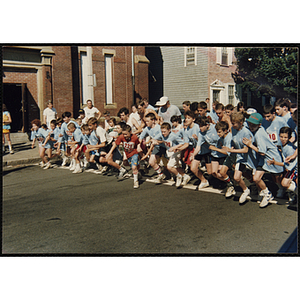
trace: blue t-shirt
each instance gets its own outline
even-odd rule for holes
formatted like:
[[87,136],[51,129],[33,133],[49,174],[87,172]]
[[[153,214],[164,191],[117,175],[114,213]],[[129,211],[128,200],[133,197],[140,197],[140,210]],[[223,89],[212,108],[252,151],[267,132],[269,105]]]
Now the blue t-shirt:
[[207,131],[203,132],[200,131],[199,140],[198,138],[197,146],[200,146],[200,152],[197,154],[206,154],[211,152],[212,155],[215,156],[217,155],[217,151],[213,150],[211,151],[209,148],[210,145],[217,147],[217,143],[219,139],[219,137],[215,128],[215,126],[214,124],[210,124],[209,128]]
[[181,144],[183,144],[183,140],[175,134],[172,132],[166,137],[163,136],[161,132],[156,135],[155,135],[153,139],[161,141],[163,141],[163,143],[159,144],[160,147],[164,147],[167,150],[174,146]]
[[81,130],[78,128],[76,128],[72,135],[73,135],[74,139],[78,144],[79,145],[81,145],[83,143],[84,137]]
[[48,131],[46,131],[46,130],[42,128],[38,128],[38,130],[36,131],[32,131],[31,134],[31,139],[33,140],[35,137],[38,141],[40,146],[44,143],[45,140],[48,135]]
[[[233,128],[232,129],[232,143],[235,149],[243,149],[246,145],[242,142],[243,138],[251,139],[252,143],[255,141],[254,137],[250,130],[243,126],[239,131]],[[241,163],[247,166],[251,169],[256,169],[257,163],[258,163],[256,155],[256,152],[250,148],[249,148],[247,153],[236,153],[236,163]]]
[[216,110],[211,109],[213,110],[211,111],[207,114],[211,117],[212,121],[214,121],[216,124],[219,120],[219,118],[215,111]]
[[195,148],[197,145],[197,139],[196,139],[192,136],[195,134],[198,138],[199,141],[200,131],[200,129],[198,124],[194,123],[193,127],[192,128],[188,127],[187,128],[183,130],[183,135],[184,143],[189,143],[190,147]]
[[[295,151],[297,147],[292,143],[290,142],[289,141],[286,145],[281,147],[282,151],[282,156],[283,154],[284,159],[289,156],[293,154],[294,154]],[[288,163],[285,163],[284,165],[286,169],[290,171],[294,169],[295,167],[297,170],[297,156],[296,158]]]
[[[230,148],[231,148],[232,144],[232,133],[230,132],[224,137],[226,138],[219,138],[218,143],[217,141],[217,146],[215,146],[219,149],[222,149],[223,146]],[[218,152],[219,151],[215,151],[216,153],[216,154],[212,156],[216,157],[225,157],[228,155]]]
[[160,133],[161,129],[160,130],[160,125],[156,124],[153,128],[146,126],[148,127],[145,127],[139,137],[139,139],[143,140],[145,138],[148,136],[150,136],[152,139],[156,134]]
[[69,131],[67,127],[68,124],[70,123],[74,123],[76,127],[76,128],[80,128],[78,124],[74,121],[70,120],[69,123],[64,122],[61,127],[61,129],[63,133],[64,137],[63,135],[63,140],[66,142],[70,140],[71,140],[72,135]]
[[283,167],[275,165],[268,165],[267,161],[272,159],[274,157],[275,161],[282,162],[282,157],[277,147],[268,137],[268,135],[263,127],[259,127],[257,131],[254,133],[255,141],[253,144],[258,148],[259,152],[265,154],[263,155],[258,154],[258,166],[260,166],[266,171],[273,173],[280,173],[284,171]]
[[280,129],[283,127],[284,127],[288,126],[286,122],[283,118],[276,116],[272,122],[270,122],[265,119],[263,119],[262,124],[262,126],[266,131],[269,137],[269,138],[275,145],[280,144],[279,133]]

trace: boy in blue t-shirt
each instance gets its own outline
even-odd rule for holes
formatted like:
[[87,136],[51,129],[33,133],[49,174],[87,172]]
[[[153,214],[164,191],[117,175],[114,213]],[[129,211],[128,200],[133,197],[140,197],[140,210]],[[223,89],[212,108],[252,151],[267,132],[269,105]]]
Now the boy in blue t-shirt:
[[198,186],[198,190],[209,186],[208,180],[204,177],[202,173],[199,169],[199,164],[204,159],[206,168],[208,174],[212,174],[211,155],[211,151],[209,148],[210,144],[216,146],[218,141],[219,137],[215,128],[215,125],[210,123],[209,117],[198,117],[195,121],[198,125],[200,129],[200,133],[198,137],[197,145],[191,158],[192,158],[191,170],[201,181],[200,185]]
[[[283,176],[284,177],[281,182],[282,188],[278,190],[277,197],[283,197],[284,191],[287,190],[289,197],[289,204],[295,204],[297,200],[295,191],[296,189],[296,185],[298,176],[297,171],[297,156],[287,162],[278,161],[274,158],[268,160],[268,164],[271,165],[283,166],[285,169]],[[280,129],[280,133],[279,135],[282,146],[281,147],[282,154],[285,159],[290,156],[294,155],[296,149],[297,149],[295,145],[288,140],[291,138],[292,130],[287,126]]]
[[222,148],[225,147],[231,148],[232,140],[232,134],[229,130],[229,125],[226,121],[221,121],[216,124],[215,128],[219,137],[219,139],[216,146],[212,145],[209,146],[209,149],[212,150],[212,175],[217,178],[227,183],[227,190],[225,193],[226,198],[230,197],[235,194],[234,186],[230,178],[227,174],[229,168],[232,164],[225,163],[225,161],[229,156],[227,152]]
[[[245,202],[250,194],[250,189],[246,185],[242,177],[243,173],[246,177],[247,171],[254,173],[256,169],[256,156],[254,152],[250,149],[243,143],[243,139],[246,138],[253,140],[254,138],[252,134],[249,129],[244,126],[245,117],[243,113],[239,112],[236,112],[231,115],[232,129],[232,143],[233,147],[224,146],[221,148],[231,155],[224,162],[225,165],[229,166],[228,162],[229,158],[233,161],[229,162],[231,166],[235,165],[234,179],[239,185],[242,188],[243,192],[239,199],[239,203],[241,204]],[[222,175],[225,176],[225,174]]]
[[72,161],[70,169],[74,174],[81,173],[82,171],[82,167],[81,169],[79,157],[80,153],[81,152],[77,151],[81,146],[83,144],[84,138],[84,137],[80,129],[75,126],[75,124],[70,122],[67,126],[68,129],[72,136],[72,139],[68,141],[68,146],[72,147],[71,148],[71,153]]
[[283,171],[283,167],[268,164],[267,161],[273,158],[278,161],[283,160],[278,149],[274,144],[268,137],[268,135],[264,129],[261,125],[263,118],[259,113],[252,113],[247,120],[250,131],[253,133],[255,140],[252,141],[251,138],[244,138],[243,141],[244,144],[255,151],[258,155],[258,162],[255,174],[254,173],[253,179],[260,191],[259,195],[263,197],[260,203],[260,208],[265,207],[270,203],[268,202],[274,198],[272,194],[268,189],[265,184],[262,178],[265,172],[266,171],[271,173],[274,180],[277,184],[280,184],[280,175]]
[[180,166],[181,165],[180,158],[181,155],[180,148],[183,144],[183,140],[175,134],[171,132],[171,125],[165,121],[161,126],[161,132],[157,134],[153,137],[152,144],[159,147],[155,147],[150,157],[149,163],[158,174],[157,183],[161,183],[165,176],[161,170],[161,169],[157,163],[157,159],[163,155],[168,159],[167,169],[176,176],[176,184],[175,184],[177,188],[181,186],[182,180],[185,175],[184,172]]
[[285,127],[283,126],[288,126],[285,120],[275,114],[275,109],[273,105],[269,104],[268,104],[264,106],[263,107],[263,115],[264,119],[262,121],[262,126],[266,131],[268,135],[270,140],[276,145],[280,144],[279,135],[280,128]]

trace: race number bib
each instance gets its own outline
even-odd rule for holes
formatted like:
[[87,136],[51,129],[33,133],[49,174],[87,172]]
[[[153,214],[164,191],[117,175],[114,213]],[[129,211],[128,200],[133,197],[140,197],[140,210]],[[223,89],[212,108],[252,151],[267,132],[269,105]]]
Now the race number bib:
[[269,139],[273,142],[277,142],[278,141],[276,132],[269,132],[268,135],[269,135]]
[[123,142],[123,146],[125,151],[128,152],[130,152],[134,150],[134,145],[136,145],[132,142]]

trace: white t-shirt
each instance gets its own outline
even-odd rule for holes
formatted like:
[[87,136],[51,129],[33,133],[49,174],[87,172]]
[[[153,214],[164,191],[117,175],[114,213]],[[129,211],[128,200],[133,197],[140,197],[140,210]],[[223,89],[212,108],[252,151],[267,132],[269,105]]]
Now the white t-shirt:
[[109,136],[107,132],[106,133],[105,129],[100,126],[99,125],[96,129],[96,134],[100,139],[100,143],[105,142],[110,143],[113,139],[113,137]]
[[99,111],[96,107],[93,106],[90,110],[88,107],[86,107],[84,108],[85,114],[85,116],[87,120],[91,118],[91,117],[95,117],[95,114],[100,112]]
[[130,120],[131,120],[131,118],[137,119],[136,120],[140,126],[141,124],[141,119],[139,114],[138,113],[139,112],[133,113],[132,112],[129,116]]
[[46,119],[47,127],[50,127],[50,121],[57,118],[56,117],[57,112],[55,108],[50,109],[48,106],[43,112],[43,116],[46,116]]

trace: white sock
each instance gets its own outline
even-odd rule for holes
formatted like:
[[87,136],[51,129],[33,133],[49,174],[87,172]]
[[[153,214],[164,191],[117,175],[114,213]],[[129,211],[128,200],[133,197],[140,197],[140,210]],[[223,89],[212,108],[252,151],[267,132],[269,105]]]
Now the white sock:
[[134,181],[138,181],[138,174],[133,174]]

